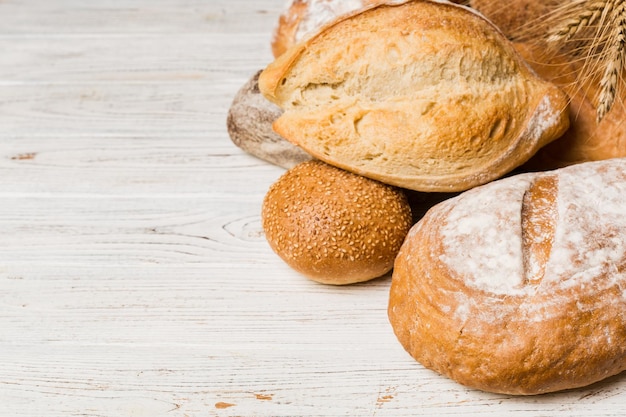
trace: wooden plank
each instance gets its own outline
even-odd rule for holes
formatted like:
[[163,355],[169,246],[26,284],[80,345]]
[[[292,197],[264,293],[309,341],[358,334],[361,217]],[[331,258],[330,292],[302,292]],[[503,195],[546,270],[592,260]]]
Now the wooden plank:
[[248,155],[235,146],[224,133],[198,132],[181,133],[172,131],[153,133],[159,136],[137,137],[130,135],[115,136],[105,133],[88,136],[72,136],[67,128],[67,136],[33,135],[29,137],[14,136],[0,140],[0,195],[4,198],[19,198],[11,209],[18,209],[20,197],[37,197],[40,192],[45,198],[58,192],[61,196],[74,194],[79,200],[82,192],[89,198],[111,196],[170,198],[181,196],[204,198],[208,196],[230,195],[238,200],[256,198],[263,195],[284,170]]
[[226,132],[226,114],[235,93],[247,79],[242,76],[225,83],[220,87],[205,83],[169,84],[93,84],[0,86],[0,122],[2,126],[1,137],[20,136],[48,136],[105,134],[116,135],[187,135],[192,134],[207,135],[212,132],[220,132],[212,137],[216,142],[223,139]]
[[150,194],[122,197],[103,195],[88,196],[71,194],[64,198],[37,196],[33,197],[4,195],[0,211],[0,264],[19,263],[46,263],[106,265],[111,264],[185,264],[264,263],[267,253],[260,224],[260,202],[262,194],[234,198],[210,192],[203,195],[183,196]]
[[40,37],[0,37],[1,60],[12,65],[0,65],[0,87],[35,84],[39,89],[41,84],[67,87],[85,85],[155,84],[165,88],[180,85],[195,85],[198,90],[211,94],[211,88],[221,89],[213,93],[219,95],[225,87],[222,83],[242,83],[255,72],[272,61],[268,39],[258,33],[234,35],[218,33],[210,36],[193,34],[142,34],[70,36],[66,35],[47,35]]
[[138,33],[197,33],[203,35],[218,33],[259,33],[270,34],[278,20],[279,13],[283,11],[286,1],[282,0],[265,1],[235,0],[110,0],[105,2],[97,1],[71,0],[54,1],[44,0],[29,0],[11,1],[0,1],[0,14],[2,21],[0,28],[0,36],[37,36],[49,34],[74,34],[78,35],[99,33],[103,34]]

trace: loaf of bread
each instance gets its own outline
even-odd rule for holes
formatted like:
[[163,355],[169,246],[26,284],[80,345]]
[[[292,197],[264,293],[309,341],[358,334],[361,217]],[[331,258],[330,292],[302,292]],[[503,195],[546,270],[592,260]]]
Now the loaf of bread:
[[624,104],[626,96],[626,90],[620,90],[617,102],[601,121],[597,122],[597,107],[594,103],[599,91],[599,84],[587,82],[582,86],[579,79],[584,63],[577,59],[560,54],[546,55],[544,47],[529,43],[517,43],[516,47],[520,52],[531,63],[538,74],[562,88],[570,96],[570,128],[559,138],[538,151],[524,167],[530,170],[543,171],[567,166],[583,162],[604,160],[613,158],[626,157],[626,108]]
[[[333,21],[356,11],[361,11],[376,5],[386,3],[392,3],[392,0],[290,0],[285,10],[280,16],[273,35],[271,45],[274,57],[278,57],[288,49]],[[397,0],[393,3],[400,3],[408,0]],[[452,3],[460,3],[464,0],[457,0]]]
[[327,284],[342,285],[365,281],[382,276],[391,270],[398,251],[412,223],[411,210],[406,197],[402,190],[347,172],[318,161],[308,161],[300,164],[289,170],[272,185],[265,197],[262,210],[262,224],[268,244],[286,263],[312,280]]
[[491,392],[522,395],[543,393],[584,386],[621,372],[626,366],[626,158],[575,165],[551,172],[521,174],[478,187],[435,206],[411,230],[395,262],[388,309],[390,323],[401,344],[420,363],[467,386]]
[[285,11],[280,15],[278,23],[275,29],[271,44],[273,55],[277,58],[288,49],[325,25],[339,17],[354,11],[365,8],[372,4],[379,3],[385,0],[294,0],[289,2]]
[[[571,98],[570,127],[561,137],[540,150],[523,169],[530,170],[548,170],[583,162],[601,160],[626,156],[626,125],[622,122],[626,117],[626,90],[622,88],[618,90],[617,102],[609,113],[598,123],[596,101],[599,94],[600,81],[584,73],[600,66],[599,62],[608,58],[596,50],[589,56],[579,50],[581,45],[574,41],[566,43],[559,48],[546,42],[549,32],[557,25],[570,21],[567,15],[562,11],[564,3],[560,0],[510,0],[503,8],[501,0],[471,0],[470,4],[497,25],[514,43],[519,52],[540,76],[562,88]],[[589,2],[590,7],[609,7],[608,3],[594,5]]]
[[243,150],[252,155],[263,160],[287,169],[312,158],[308,153],[275,133],[272,127],[273,122],[282,114],[282,110],[263,96],[258,89],[258,81],[259,71],[240,89],[234,98],[227,115],[227,130],[233,143]]
[[385,183],[416,191],[437,192],[461,191],[496,179],[527,161],[537,150],[562,134],[568,126],[567,96],[559,89],[537,77],[503,35],[488,21],[470,9],[449,2],[415,1],[381,5],[339,19],[305,41],[289,49],[266,68],[259,78],[259,88],[264,95],[285,111],[273,124],[276,132],[313,156],[330,164]]
[[529,26],[536,26],[545,24],[547,16],[553,13],[556,7],[563,6],[563,0],[509,0],[505,3],[500,0],[469,0],[469,5],[481,13],[491,21],[511,39],[516,39],[526,34],[525,31]]

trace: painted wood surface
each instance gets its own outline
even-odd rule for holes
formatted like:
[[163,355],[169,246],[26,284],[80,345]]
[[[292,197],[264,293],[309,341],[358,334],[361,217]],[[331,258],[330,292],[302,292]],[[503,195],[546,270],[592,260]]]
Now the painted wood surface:
[[535,397],[513,397],[472,391],[423,368],[405,353],[393,335],[385,314],[390,277],[338,289],[313,283],[289,269],[271,252],[263,237],[259,213],[265,191],[284,171],[245,154],[229,141],[224,118],[234,94],[254,72],[269,63],[271,33],[285,0],[0,0],[0,416],[430,416],[434,415],[495,416],[622,416],[626,405],[626,378],[621,375],[584,389]]

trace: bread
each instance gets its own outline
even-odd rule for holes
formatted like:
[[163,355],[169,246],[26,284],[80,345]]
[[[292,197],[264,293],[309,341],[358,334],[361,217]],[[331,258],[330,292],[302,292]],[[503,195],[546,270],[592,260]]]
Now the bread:
[[275,29],[271,44],[274,57],[278,57],[288,49],[305,38],[306,36],[315,32],[328,23],[343,15],[368,6],[373,3],[379,3],[383,0],[294,0],[289,2],[285,11],[280,15],[278,23]]
[[316,158],[343,169],[392,185],[417,191],[436,192],[461,191],[498,178],[527,161],[537,150],[563,133],[568,126],[567,97],[561,90],[538,78],[523,61],[508,40],[484,18],[467,8],[450,3],[415,0],[396,5],[381,5],[338,20],[307,40],[290,49],[267,67],[259,78],[259,88],[266,97],[285,111],[273,124],[275,131]]
[[315,281],[328,284],[342,285],[365,281],[384,275],[392,268],[395,257],[411,225],[411,210],[402,190],[347,172],[318,161],[309,161],[298,165],[288,171],[271,186],[264,200],[262,210],[262,224],[268,244],[288,265]]
[[260,92],[258,88],[258,81],[259,71],[240,89],[234,98],[227,115],[227,130],[233,143],[246,152],[265,161],[284,168],[290,168],[302,162],[313,159],[308,153],[284,139],[273,131],[272,124],[282,113],[281,109],[266,99]]
[[514,39],[522,35],[522,31],[530,25],[538,25],[542,24],[546,21],[545,17],[549,15],[556,7],[562,6],[564,0],[510,0],[505,3],[500,0],[469,0],[469,5],[485,16],[506,34],[509,38]]
[[[376,5],[391,2],[388,0],[293,0],[288,2],[286,9],[280,16],[273,34],[271,45],[274,57],[278,57],[288,49],[316,32],[328,24],[341,17],[356,11],[361,11]],[[407,0],[397,0],[393,3],[400,3]],[[459,3],[463,0],[459,0],[452,3]]]
[[[600,80],[584,75],[585,71],[595,68],[598,64],[576,49],[572,51],[565,47],[560,52],[555,50],[555,46],[545,42],[548,32],[561,22],[566,23],[570,17],[563,12],[563,2],[559,0],[512,0],[503,8],[501,0],[471,0],[470,4],[491,20],[510,38],[514,40],[515,47],[540,76],[562,88],[571,98],[570,127],[563,136],[543,148],[524,166],[524,170],[549,170],[588,161],[595,161],[626,156],[626,127],[623,122],[626,117],[626,95],[623,88],[618,91],[618,102],[608,114],[598,124],[596,99],[599,93]],[[597,50],[592,55],[603,57]],[[579,44],[574,41],[574,48],[580,48]]]
[[577,79],[581,72],[583,63],[563,55],[546,55],[542,47],[529,43],[519,43],[515,46],[528,60],[542,77],[560,86],[570,96],[570,127],[562,136],[539,151],[526,165],[525,169],[543,171],[563,167],[583,162],[596,161],[614,158],[626,157],[626,126],[623,122],[626,118],[626,108],[623,103],[626,95],[622,89],[617,103],[598,124],[597,119],[597,107],[594,103],[599,91],[599,83],[580,84]]
[[434,207],[412,228],[397,257],[393,273],[388,310],[389,320],[398,339],[408,352],[424,366],[470,387],[498,393],[529,395],[585,386],[626,370],[626,180],[626,158],[580,164],[550,172],[521,174],[475,188]]

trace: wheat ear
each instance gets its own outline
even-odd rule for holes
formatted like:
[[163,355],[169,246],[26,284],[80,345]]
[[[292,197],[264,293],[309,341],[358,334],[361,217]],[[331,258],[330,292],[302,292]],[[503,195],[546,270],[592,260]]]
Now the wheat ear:
[[[582,6],[572,17],[548,33],[547,41],[551,43],[560,42],[564,42],[569,40],[582,30],[589,27],[594,24],[603,13],[607,13],[614,7],[618,0],[599,0],[601,1],[584,2]],[[577,9],[580,2],[571,8]]]
[[596,114],[598,122],[609,112],[613,105],[615,100],[619,80],[625,65],[626,55],[626,2],[621,1],[619,6],[615,11],[615,19],[610,19],[614,22],[614,26],[608,42],[610,49],[609,53],[610,57],[605,68],[603,76],[600,82],[600,92],[598,98],[597,114]]

